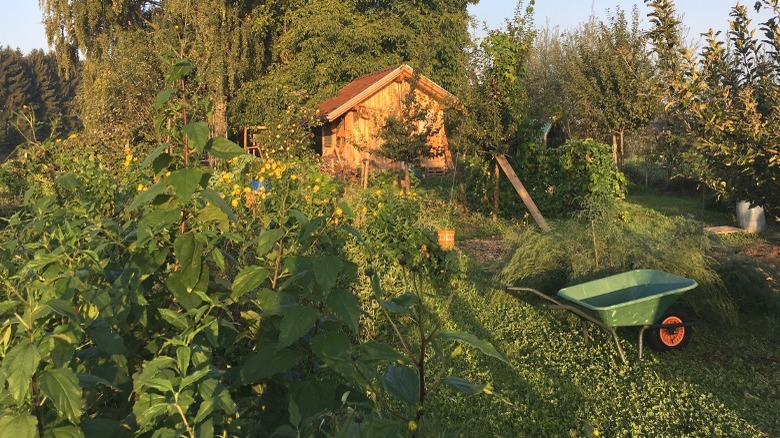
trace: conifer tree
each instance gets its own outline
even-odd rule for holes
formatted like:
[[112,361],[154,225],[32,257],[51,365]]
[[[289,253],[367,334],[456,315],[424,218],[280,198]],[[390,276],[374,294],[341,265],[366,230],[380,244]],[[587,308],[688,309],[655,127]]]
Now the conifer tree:
[[6,47],[0,50],[0,145],[6,152],[23,141],[15,126],[18,112],[23,110],[24,105],[28,105],[31,100],[31,84],[27,73],[22,55],[20,51]]

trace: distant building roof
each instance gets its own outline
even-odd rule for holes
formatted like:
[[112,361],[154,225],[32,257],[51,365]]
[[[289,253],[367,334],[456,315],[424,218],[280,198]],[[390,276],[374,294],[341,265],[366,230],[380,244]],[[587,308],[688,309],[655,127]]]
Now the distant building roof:
[[[401,77],[405,79],[412,78],[413,70],[409,65],[399,65],[366,75],[356,79],[339,90],[335,96],[320,104],[317,110],[317,114],[322,120],[332,121],[339,117],[377,92],[392,82]],[[437,99],[442,101],[446,99],[456,99],[450,93],[434,82],[421,75],[418,84],[419,88],[427,92]]]

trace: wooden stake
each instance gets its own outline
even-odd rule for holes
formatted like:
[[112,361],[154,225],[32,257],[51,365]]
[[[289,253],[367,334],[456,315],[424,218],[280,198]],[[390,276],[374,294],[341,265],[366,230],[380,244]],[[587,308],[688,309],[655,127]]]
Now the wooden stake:
[[501,167],[536,222],[542,230],[542,231],[546,233],[550,231],[550,228],[527,191],[519,179],[504,155],[501,155],[496,157],[497,162]]

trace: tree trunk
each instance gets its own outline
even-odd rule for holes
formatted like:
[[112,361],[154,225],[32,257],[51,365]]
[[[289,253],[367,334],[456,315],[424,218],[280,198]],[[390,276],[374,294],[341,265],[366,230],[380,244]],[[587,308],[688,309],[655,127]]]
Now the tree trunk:
[[212,125],[215,135],[220,136],[228,137],[227,114],[227,105],[226,98],[220,95],[220,96],[214,98],[214,106],[212,118]]
[[619,162],[619,167],[622,171],[624,167],[624,160],[625,156],[624,151],[624,129],[620,129],[620,141]]
[[618,167],[618,152],[617,137],[617,133],[613,133],[612,136],[612,146],[613,164]]
[[402,165],[404,172],[404,180],[403,184],[406,194],[410,194],[410,182],[409,167],[407,163],[403,161]]
[[500,169],[498,161],[494,158],[495,163],[494,174],[494,184],[493,199],[492,219],[495,223],[498,218],[499,201],[499,197]]

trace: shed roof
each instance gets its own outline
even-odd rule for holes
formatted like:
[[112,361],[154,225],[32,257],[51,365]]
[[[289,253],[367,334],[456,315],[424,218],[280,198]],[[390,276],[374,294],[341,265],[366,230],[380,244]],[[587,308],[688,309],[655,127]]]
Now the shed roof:
[[[377,92],[392,82],[400,78],[406,79],[411,78],[414,72],[410,66],[404,64],[395,66],[360,77],[351,82],[339,90],[335,96],[320,104],[317,110],[318,115],[322,120],[332,121],[339,117]],[[455,99],[453,95],[434,82],[420,74],[418,87],[440,101],[447,99]]]

